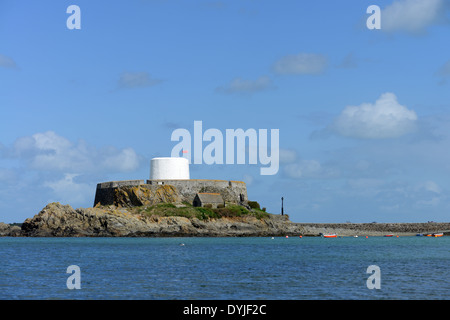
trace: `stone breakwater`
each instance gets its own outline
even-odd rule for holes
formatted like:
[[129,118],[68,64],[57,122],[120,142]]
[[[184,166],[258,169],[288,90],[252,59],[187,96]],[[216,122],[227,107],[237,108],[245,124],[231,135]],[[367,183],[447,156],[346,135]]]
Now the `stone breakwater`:
[[408,236],[415,235],[419,233],[425,234],[430,233],[437,233],[442,232],[446,235],[450,235],[450,223],[445,223],[432,222],[428,223],[340,223],[297,223],[298,227],[302,228],[304,235],[311,235],[311,236],[320,234],[335,233],[340,236],[383,236],[387,234],[392,234],[402,236]]
[[254,216],[226,217],[215,219],[202,219],[177,216],[149,216],[133,213],[127,208],[107,207],[85,208],[74,209],[70,206],[52,202],[32,218],[26,219],[21,228],[0,223],[0,236],[57,237],[234,237],[287,236],[319,236],[320,234],[335,233],[339,236],[382,236],[390,233],[401,236],[413,235],[420,233],[444,232],[450,236],[450,223],[353,223],[335,224],[295,223],[290,221],[288,216],[270,215],[264,218],[258,218]]

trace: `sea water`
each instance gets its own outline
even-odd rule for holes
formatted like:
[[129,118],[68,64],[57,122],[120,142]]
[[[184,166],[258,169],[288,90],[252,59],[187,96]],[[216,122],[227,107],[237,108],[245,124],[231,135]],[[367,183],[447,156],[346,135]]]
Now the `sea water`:
[[[0,238],[0,299],[86,299],[217,300],[261,300],[379,299],[448,299],[450,295],[450,237],[431,238],[427,237],[359,237],[327,238],[313,237],[263,237],[259,238]],[[379,289],[369,289],[368,280],[372,275],[367,269],[373,265],[379,268]],[[68,280],[73,274],[67,270],[69,266],[78,266],[79,289],[69,289]]]

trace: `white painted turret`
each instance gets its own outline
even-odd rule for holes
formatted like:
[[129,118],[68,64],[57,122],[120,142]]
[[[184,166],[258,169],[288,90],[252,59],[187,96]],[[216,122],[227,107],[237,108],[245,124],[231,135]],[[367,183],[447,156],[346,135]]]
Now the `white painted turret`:
[[154,158],[151,160],[150,175],[150,180],[176,180],[181,179],[183,180],[190,179],[189,168],[189,163],[188,159],[184,158],[168,157],[163,157],[159,158]]

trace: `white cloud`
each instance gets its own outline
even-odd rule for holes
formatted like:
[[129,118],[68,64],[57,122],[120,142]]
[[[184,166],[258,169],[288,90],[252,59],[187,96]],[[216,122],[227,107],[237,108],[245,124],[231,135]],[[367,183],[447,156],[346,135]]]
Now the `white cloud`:
[[382,179],[372,178],[358,178],[354,179],[348,179],[347,181],[347,185],[351,188],[362,192],[366,192],[368,189],[372,189],[377,188],[381,186],[385,183]]
[[296,179],[325,179],[336,178],[340,176],[340,173],[338,169],[334,167],[329,165],[325,165],[321,164],[318,160],[310,159],[299,159],[294,162],[283,165],[283,171],[285,175],[289,178]]
[[296,55],[288,55],[282,58],[275,63],[273,67],[274,72],[278,74],[320,74],[324,72],[327,66],[328,62],[326,56],[319,54],[304,53],[300,53]]
[[[138,169],[142,162],[140,156],[131,148],[119,149],[115,147],[95,147],[82,140],[74,142],[51,131],[18,138],[11,147],[2,147],[0,160],[10,165],[14,164],[14,169],[0,168],[0,188],[5,185],[21,188],[31,200],[26,201],[40,203],[45,199],[80,206],[91,206],[95,192],[95,185],[104,178],[116,174],[131,172]],[[34,192],[39,192],[38,198],[31,196]]]
[[7,56],[0,54],[0,67],[8,68],[12,68],[13,69],[17,68],[17,66],[14,60],[11,58]]
[[148,87],[156,85],[163,81],[160,79],[153,79],[149,73],[145,72],[123,72],[120,76],[118,83],[118,87],[122,89],[131,88]]
[[445,63],[445,64],[441,66],[437,72],[437,75],[440,76],[445,77],[450,76],[450,60]]
[[424,187],[425,190],[438,194],[442,193],[441,192],[441,189],[438,184],[433,181],[428,181],[426,182],[425,182],[423,187]]
[[447,200],[447,195],[436,182],[432,181],[426,181],[412,188],[413,197],[414,201],[414,205],[418,207],[436,207]]
[[262,76],[254,80],[247,80],[240,78],[236,78],[231,81],[228,85],[219,87],[215,91],[231,94],[234,93],[253,93],[267,90],[273,88],[271,80],[268,76]]
[[249,174],[244,174],[243,177],[243,181],[246,183],[247,187],[252,185],[254,181],[255,180],[253,176]]
[[52,131],[42,133],[38,133],[31,136],[24,137],[17,139],[12,148],[7,152],[9,156],[25,160],[28,164],[30,169],[40,170],[54,172],[66,172],[87,173],[108,172],[112,173],[117,172],[125,172],[132,171],[138,168],[140,161],[139,157],[133,149],[127,148],[119,150],[114,147],[97,148],[90,146],[82,140],[74,143]]
[[297,154],[295,150],[280,148],[279,153],[279,160],[281,164],[295,162],[297,158]]
[[358,106],[347,106],[335,120],[333,124],[328,128],[332,131],[342,136],[355,138],[370,139],[396,138],[406,134],[412,132],[416,129],[416,122],[418,118],[415,112],[406,108],[398,103],[397,98],[393,93],[383,93],[375,103],[364,103]]
[[428,27],[433,24],[437,23],[442,19],[443,15],[447,8],[444,0],[399,0],[394,2],[381,11],[381,29],[388,32],[403,31],[415,33],[424,31]]
[[10,183],[16,179],[17,178],[15,173],[14,170],[10,169],[2,168],[0,166],[0,181],[2,184],[6,184]]
[[55,197],[47,202],[59,202],[64,204],[69,203],[73,206],[81,205],[93,199],[93,192],[95,192],[91,185],[84,183],[77,183],[73,180],[79,175],[77,174],[65,174],[63,178],[55,181],[44,182],[43,185],[49,188],[53,191],[52,196]]
[[118,152],[114,147],[110,155],[106,155],[102,163],[104,167],[113,170],[123,172],[127,172],[135,170],[139,165],[139,159],[135,151],[131,148],[126,148]]
[[303,178],[315,176],[319,174],[321,172],[322,168],[321,164],[318,161],[314,160],[302,160],[300,161],[295,163],[289,164],[284,167],[285,173],[291,178]]
[[358,66],[358,61],[354,55],[353,53],[350,53],[344,57],[340,65],[338,65],[338,68],[351,69],[357,68]]

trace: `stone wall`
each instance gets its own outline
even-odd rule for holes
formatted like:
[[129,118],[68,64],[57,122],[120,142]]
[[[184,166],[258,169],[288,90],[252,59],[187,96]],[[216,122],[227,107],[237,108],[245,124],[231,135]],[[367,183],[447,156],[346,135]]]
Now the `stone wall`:
[[243,202],[248,200],[246,184],[244,182],[236,181],[218,180],[196,179],[192,179],[190,180],[147,180],[147,184],[151,185],[160,184],[166,184],[174,186],[182,196],[185,201],[192,203],[197,193],[220,193],[226,202],[239,203],[241,200],[241,193]]
[[317,235],[321,233],[325,234],[330,233],[335,233],[342,236],[366,235],[373,236],[382,236],[391,233],[398,235],[414,235],[420,233],[426,234],[427,233],[433,233],[442,232],[446,235],[450,235],[450,223],[438,222],[434,222],[430,223],[294,223],[303,229],[304,234],[313,235]]
[[99,183],[97,186],[96,194],[94,202],[94,206],[99,203],[102,205],[114,205],[116,190],[119,188],[139,186],[142,188],[146,188],[152,191],[157,187],[162,185],[171,186],[175,188],[181,202],[187,202],[192,204],[196,194],[199,193],[220,193],[226,203],[247,204],[248,198],[246,185],[244,182],[236,181],[218,180],[196,179],[191,180],[147,180],[146,183],[142,180],[118,181]]
[[106,182],[97,184],[97,190],[100,189],[104,189],[122,187],[127,186],[135,186],[142,185],[146,183],[145,180],[126,180],[124,181],[118,181]]
[[106,182],[97,184],[97,187],[94,202],[94,206],[99,203],[102,205],[110,205],[114,204],[115,200],[115,191],[117,188],[124,187],[144,185],[146,180],[127,180],[125,181],[118,181]]

